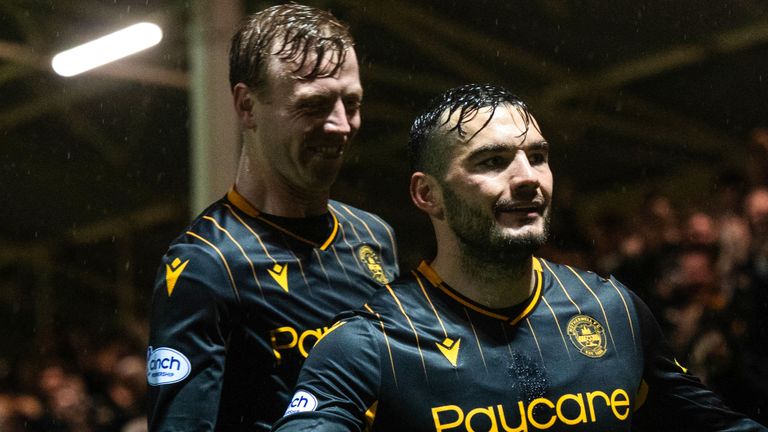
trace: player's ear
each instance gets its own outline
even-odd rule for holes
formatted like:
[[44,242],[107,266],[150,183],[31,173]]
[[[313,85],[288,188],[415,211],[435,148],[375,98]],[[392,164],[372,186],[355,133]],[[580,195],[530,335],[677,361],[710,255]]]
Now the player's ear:
[[444,213],[442,201],[442,194],[438,183],[435,178],[428,174],[417,171],[412,174],[410,184],[410,193],[412,201],[418,208],[426,213],[430,216],[438,219],[442,219]]
[[233,88],[233,96],[236,113],[244,128],[249,129],[256,129],[256,118],[254,114],[254,106],[256,102],[255,96],[247,85],[243,83],[238,83]]

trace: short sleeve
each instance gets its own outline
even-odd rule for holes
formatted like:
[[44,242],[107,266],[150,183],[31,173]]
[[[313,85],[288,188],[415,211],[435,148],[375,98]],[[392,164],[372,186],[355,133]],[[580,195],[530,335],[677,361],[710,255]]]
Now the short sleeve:
[[376,401],[381,380],[380,363],[381,354],[376,334],[372,330],[369,322],[364,317],[356,316],[349,318],[343,318],[335,324],[333,330],[317,343],[311,352],[300,373],[295,392],[283,418],[275,424],[274,429],[281,432],[305,430],[322,431],[337,431],[341,430],[360,431],[364,429],[366,413]]
[[236,300],[232,286],[218,256],[213,255],[202,246],[193,244],[179,244],[173,246],[162,260],[154,288],[150,318],[150,335],[147,359],[148,403],[149,429],[166,431],[211,430],[215,427],[221,393],[226,351],[226,341],[231,328]]

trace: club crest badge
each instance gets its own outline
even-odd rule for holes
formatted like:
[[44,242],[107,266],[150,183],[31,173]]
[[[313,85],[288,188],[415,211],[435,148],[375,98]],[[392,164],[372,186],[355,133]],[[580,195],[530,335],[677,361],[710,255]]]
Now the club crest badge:
[[596,319],[586,315],[577,315],[570,319],[567,325],[567,332],[571,341],[581,354],[591,358],[598,358],[603,356],[607,350],[607,341],[604,328]]
[[358,251],[357,256],[360,261],[369,271],[373,279],[382,284],[386,284],[390,282],[388,279],[381,262],[380,258],[374,250],[368,245],[363,245]]

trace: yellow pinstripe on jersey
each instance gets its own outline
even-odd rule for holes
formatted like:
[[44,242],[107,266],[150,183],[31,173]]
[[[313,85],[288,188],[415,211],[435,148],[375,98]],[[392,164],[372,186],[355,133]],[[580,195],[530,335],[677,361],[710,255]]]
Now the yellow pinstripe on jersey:
[[[373,430],[425,431],[504,430],[565,430],[565,426],[583,425],[581,430],[629,430],[629,421],[636,391],[640,386],[643,362],[634,332],[637,322],[622,287],[591,273],[533,258],[533,289],[529,299],[512,308],[492,309],[472,301],[453,289],[425,262],[407,278],[390,285],[366,304],[364,312],[342,316],[347,324],[318,345],[300,380],[299,389],[319,396],[319,409],[348,405],[346,392],[353,390],[351,400],[362,400],[361,411],[375,401],[377,407]],[[337,394],[330,379],[339,365],[351,368],[339,372],[339,377],[356,376],[355,382],[346,382]],[[612,336],[616,341],[603,347]]]
[[[328,214],[304,219],[283,218],[262,214],[232,188],[225,197],[208,208],[170,246],[157,277],[153,302],[149,345],[154,353],[177,353],[189,361],[189,374],[167,385],[163,381],[150,388],[150,422],[154,430],[257,429],[270,424],[283,413],[300,366],[314,345],[335,329],[331,320],[338,312],[361,306],[375,291],[384,288],[380,280],[393,280],[398,274],[392,230],[377,217],[348,205],[330,200]],[[210,422],[211,427],[204,427],[194,421]],[[188,415],[191,409],[197,413],[193,418]],[[157,377],[166,371],[154,371]],[[313,230],[301,230],[309,225]],[[182,262],[189,262],[180,270]]]

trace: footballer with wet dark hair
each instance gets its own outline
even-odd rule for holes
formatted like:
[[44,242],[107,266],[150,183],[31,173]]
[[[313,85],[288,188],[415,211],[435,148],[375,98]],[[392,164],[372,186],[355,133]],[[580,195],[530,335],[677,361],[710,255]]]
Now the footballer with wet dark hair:
[[547,239],[554,181],[549,162],[551,147],[525,103],[501,86],[471,84],[444,92],[412,125],[409,146],[413,171],[410,187],[411,201],[431,218],[437,241],[437,256],[379,292],[359,310],[344,314],[313,350],[303,368],[285,416],[275,426],[277,432],[312,431],[434,431],[755,431],[768,429],[724,406],[719,398],[676,362],[648,308],[617,280],[536,257],[534,253]]

